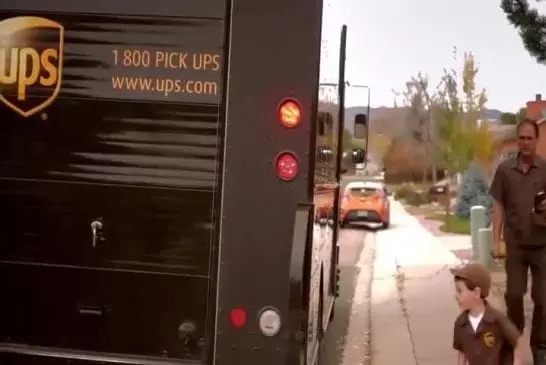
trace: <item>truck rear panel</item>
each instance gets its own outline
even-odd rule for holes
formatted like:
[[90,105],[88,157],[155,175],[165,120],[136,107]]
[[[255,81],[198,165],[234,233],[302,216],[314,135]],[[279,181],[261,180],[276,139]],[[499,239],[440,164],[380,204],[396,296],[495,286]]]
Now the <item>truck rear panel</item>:
[[[0,32],[9,46],[0,49],[0,88],[2,103],[0,110],[0,203],[4,212],[0,224],[0,276],[5,278],[0,305],[0,340],[3,350],[60,357],[64,352],[100,358],[108,354],[202,360],[208,333],[213,336],[208,306],[214,268],[213,213],[223,130],[219,119],[222,79],[224,12],[223,2],[210,6],[162,1],[119,5],[109,1],[51,2],[6,0],[0,6]],[[20,358],[4,357],[0,355],[1,364],[25,362]]]
[[[311,364],[306,357],[306,347],[318,334],[308,331],[307,314],[310,303],[307,275],[311,268],[312,254],[314,163],[321,33],[322,0],[282,0],[272,1],[236,0],[231,3],[226,102],[226,129],[222,192],[221,225],[219,232],[220,246],[217,301],[216,341],[214,352],[216,365],[251,364],[273,365],[284,364]],[[301,121],[295,128],[287,128],[280,123],[279,108],[288,97],[301,105]],[[276,165],[277,157],[284,152],[292,153],[298,160],[298,174],[294,180],[284,181],[279,178]],[[264,335],[260,326],[261,313],[268,309],[276,310],[282,321],[279,333],[270,337]],[[245,326],[239,327],[232,319],[241,309],[247,314]]]
[[[0,200],[9,217],[1,223],[0,276],[15,278],[4,287],[7,300],[0,303],[0,364],[59,364],[69,362],[87,365],[91,362],[153,364],[198,361],[219,365],[250,364],[303,364],[315,357],[319,331],[309,332],[308,313],[320,307],[309,278],[315,247],[311,244],[313,231],[313,196],[322,2],[313,0],[264,2],[247,0],[204,2],[159,0],[147,2],[78,1],[3,0],[0,6],[0,21],[20,16],[44,18],[47,22],[18,21],[19,35],[5,31],[17,52],[13,54],[28,62],[16,63],[24,82],[2,84],[4,106],[0,110]],[[301,106],[301,122],[292,130],[279,124],[279,104],[290,97]],[[276,170],[276,157],[287,151],[297,157],[299,173],[293,181],[281,181]],[[282,319],[280,332],[271,337],[265,336],[258,322],[263,310],[275,310]],[[38,74],[33,71],[34,59],[41,68]],[[62,65],[54,55],[65,55]],[[62,79],[53,78],[55,68]]]

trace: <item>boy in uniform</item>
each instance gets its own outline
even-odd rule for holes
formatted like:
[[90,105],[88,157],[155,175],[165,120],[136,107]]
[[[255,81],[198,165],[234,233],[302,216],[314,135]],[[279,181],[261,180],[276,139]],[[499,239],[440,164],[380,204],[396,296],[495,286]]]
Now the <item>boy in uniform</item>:
[[[456,293],[456,299],[462,312],[457,318],[454,325],[453,348],[458,351],[458,365],[523,365],[521,333],[511,321],[501,312],[489,306],[486,300],[491,286],[491,277],[489,271],[481,265],[476,263],[470,263],[459,268],[451,269],[455,281]],[[513,348],[513,361],[507,361],[511,356],[504,351],[509,347]]]

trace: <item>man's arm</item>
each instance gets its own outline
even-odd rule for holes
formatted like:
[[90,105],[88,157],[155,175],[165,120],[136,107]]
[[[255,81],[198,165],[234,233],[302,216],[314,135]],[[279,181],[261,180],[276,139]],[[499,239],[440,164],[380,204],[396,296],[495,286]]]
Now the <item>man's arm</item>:
[[468,363],[465,354],[459,350],[457,360],[457,365],[468,365]]
[[505,193],[502,168],[498,167],[496,171],[490,189],[490,194],[493,198],[494,201],[493,206],[492,229],[493,227],[493,242],[494,246],[493,249],[495,256],[500,255],[500,244],[504,221],[504,205],[503,207]]
[[500,324],[505,338],[513,348],[513,365],[523,365],[526,358],[525,353],[525,342],[521,333],[518,329],[505,315],[499,318],[499,324]]
[[520,336],[517,341],[515,347],[514,345],[513,358],[513,365],[523,365],[525,360],[524,341],[522,336]]
[[493,208],[493,216],[492,220],[493,230],[493,242],[494,246],[493,248],[496,255],[500,254],[500,245],[502,233],[504,222],[504,208],[502,204],[494,199]]

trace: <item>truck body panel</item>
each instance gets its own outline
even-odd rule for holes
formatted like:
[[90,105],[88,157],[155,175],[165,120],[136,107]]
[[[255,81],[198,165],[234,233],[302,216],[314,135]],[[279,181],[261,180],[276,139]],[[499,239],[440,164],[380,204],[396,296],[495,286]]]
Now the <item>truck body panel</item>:
[[[11,47],[2,49],[3,81],[1,86],[0,131],[0,202],[7,213],[0,222],[0,276],[13,278],[4,285],[0,319],[0,342],[28,350],[40,348],[49,353],[78,352],[94,357],[104,354],[179,359],[202,360],[206,341],[215,334],[211,326],[209,294],[216,269],[211,263],[216,244],[213,238],[213,214],[223,131],[219,119],[223,58],[224,24],[221,14],[194,13],[201,18],[187,16],[169,17],[157,12],[155,4],[122,7],[108,2],[81,2],[76,6],[58,1],[49,2],[46,10],[36,1],[4,2],[0,9],[0,26]],[[16,81],[9,80],[12,75],[36,76],[35,83]],[[182,13],[184,8],[178,3],[170,8]],[[185,2],[185,9],[199,10]],[[49,55],[49,66],[43,59]],[[40,55],[36,64],[34,54]]]
[[[232,2],[229,34],[229,49],[226,86],[226,132],[223,174],[221,218],[219,230],[220,248],[218,277],[215,364],[260,363],[264,364],[297,363],[305,353],[307,304],[303,304],[306,297],[304,277],[308,263],[302,261],[298,277],[291,276],[291,253],[301,245],[307,250],[311,247],[309,239],[295,242],[292,237],[313,237],[307,234],[313,215],[313,164],[311,148],[314,143],[320,53],[321,3],[309,0],[294,2],[257,2],[250,0],[240,0]],[[276,173],[275,159],[284,150],[295,154],[299,161],[299,174],[295,180],[287,182],[280,180]],[[302,109],[301,120],[297,128],[287,129],[279,122],[278,109],[282,101],[287,98],[296,99]],[[273,337],[265,337],[259,329],[257,320],[263,308],[276,308],[283,322],[280,333]],[[230,312],[241,307],[249,314],[247,324],[242,328],[234,327],[230,320]],[[298,212],[309,217],[307,221],[296,219]],[[294,21],[284,21],[287,10]],[[262,18],[255,14],[268,14]]]
[[[8,214],[0,222],[0,275],[7,278],[0,305],[0,362],[4,364],[172,364],[199,363],[223,365],[260,364],[312,365],[317,361],[321,338],[332,316],[337,287],[339,164],[342,125],[339,118],[343,104],[337,87],[324,94],[319,82],[340,80],[324,74],[322,67],[339,63],[336,48],[320,46],[341,29],[324,35],[322,19],[330,17],[324,3],[310,0],[264,3],[251,0],[216,1],[207,3],[155,1],[151,2],[65,1],[5,0],[0,6],[0,32],[8,42],[0,51],[0,166],[0,203]],[[286,182],[278,177],[276,158],[287,151],[297,158],[298,175]],[[301,120],[293,129],[280,124],[279,107],[287,98],[300,106]],[[259,321],[265,310],[274,310],[281,320],[280,332],[267,337]]]

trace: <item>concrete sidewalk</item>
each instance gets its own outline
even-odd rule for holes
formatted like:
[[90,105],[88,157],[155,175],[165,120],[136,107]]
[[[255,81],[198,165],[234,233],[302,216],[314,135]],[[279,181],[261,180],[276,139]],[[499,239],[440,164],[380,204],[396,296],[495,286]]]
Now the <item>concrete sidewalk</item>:
[[[450,247],[428,231],[396,201],[391,202],[391,229],[378,232],[375,236],[375,257],[371,295],[371,329],[372,365],[440,365],[456,363],[456,355],[452,347],[453,324],[459,310],[455,301],[453,280],[449,268],[460,265],[461,261],[450,251]],[[503,272],[494,272],[493,279],[495,285],[490,300],[494,306],[504,309],[503,290],[505,281]]]
[[422,226],[433,235],[437,237],[450,251],[454,253],[457,258],[464,262],[470,260],[472,255],[471,235],[467,235],[455,234],[443,232],[441,229],[443,222],[429,219],[423,215],[415,216]]
[[448,268],[462,264],[436,237],[431,234],[412,216],[406,212],[400,203],[391,201],[391,229],[376,233],[374,270],[371,296],[372,326],[372,365],[379,365],[442,365],[456,362],[456,356],[451,347],[454,320],[458,313],[458,309],[454,299],[453,280]]

